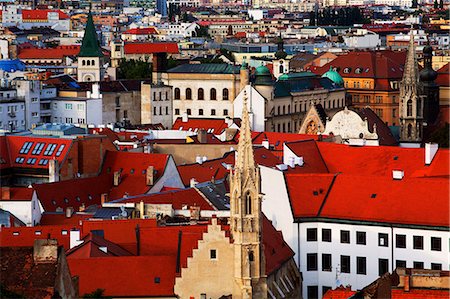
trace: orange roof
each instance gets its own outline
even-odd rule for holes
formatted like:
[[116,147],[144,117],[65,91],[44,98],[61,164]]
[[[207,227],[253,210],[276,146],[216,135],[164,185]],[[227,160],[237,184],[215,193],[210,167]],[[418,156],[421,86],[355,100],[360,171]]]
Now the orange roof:
[[175,54],[179,53],[179,51],[177,43],[153,43],[147,42],[149,43],[125,43],[124,47],[124,51],[126,55],[129,54],[145,54],[162,53]]
[[130,29],[122,33],[123,34],[143,35],[156,34],[158,34],[157,30],[153,27],[150,27],[146,28],[136,28]]
[[183,122],[182,118],[178,117],[175,121],[172,126],[172,130],[176,130],[193,131],[203,129],[207,131],[216,135],[220,135],[224,130],[228,128],[228,125],[224,119],[196,118],[190,118],[185,122]]
[[33,246],[34,240],[39,239],[54,239],[58,240],[58,244],[64,246],[65,249],[69,249],[70,241],[70,229],[79,227],[79,225],[52,225],[50,226],[20,227],[6,228],[2,228],[0,232],[0,247],[15,246]]
[[450,296],[450,291],[448,290],[426,289],[413,289],[406,292],[402,289],[393,289],[391,292],[391,299],[406,299],[410,298],[419,299],[448,299]]
[[356,292],[351,290],[350,288],[346,288],[341,286],[341,287],[338,288],[334,290],[329,290],[323,295],[323,299],[347,299],[354,295]]
[[77,56],[80,50],[80,45],[73,45],[71,46],[60,46],[53,48],[21,48],[19,51],[18,58],[23,60],[26,59],[61,59],[67,56]]

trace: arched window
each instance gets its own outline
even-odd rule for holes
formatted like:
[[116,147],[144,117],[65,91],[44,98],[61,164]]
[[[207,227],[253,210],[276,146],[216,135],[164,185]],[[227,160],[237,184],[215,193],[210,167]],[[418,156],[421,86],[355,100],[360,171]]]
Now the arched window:
[[336,108],[335,105],[335,103],[336,105],[335,100],[333,100],[332,108]]
[[250,262],[253,262],[254,260],[254,252],[253,251],[249,251],[248,254],[248,258]]
[[87,66],[90,66],[90,60],[87,60]]
[[278,115],[282,114],[280,112],[280,107],[279,105],[277,111],[278,109]]
[[279,73],[282,74],[284,73],[284,66],[281,64],[280,63],[279,69]]
[[283,115],[287,114],[286,113],[285,106],[283,104]]
[[203,88],[199,88],[198,91],[198,97],[197,95],[198,100],[204,100],[204,92]]
[[217,98],[216,89],[214,88],[213,87],[210,91],[210,100],[216,100]]
[[222,99],[226,101],[230,100],[229,99],[229,92],[227,88],[224,88],[222,92]]
[[251,192],[247,192],[245,196],[245,215],[248,215],[252,213],[252,199],[250,193]]
[[91,65],[94,66],[95,66],[95,60],[92,60]]
[[410,137],[412,136],[412,125],[410,124],[408,124],[407,129],[407,136]]
[[284,133],[286,133],[286,127],[285,123],[282,124],[283,132]]
[[407,103],[407,116],[412,116],[412,100],[408,100]]
[[291,111],[290,110],[290,105],[288,105],[288,113],[289,115]]
[[175,88],[174,91],[174,99],[179,100],[180,98],[180,90],[179,88]]
[[191,100],[192,98],[192,92],[190,88],[187,88],[186,91],[186,100]]
[[277,132],[280,132],[281,130],[281,126],[279,123],[277,126]]
[[85,66],[86,65],[86,61],[84,60],[82,60],[82,66]]

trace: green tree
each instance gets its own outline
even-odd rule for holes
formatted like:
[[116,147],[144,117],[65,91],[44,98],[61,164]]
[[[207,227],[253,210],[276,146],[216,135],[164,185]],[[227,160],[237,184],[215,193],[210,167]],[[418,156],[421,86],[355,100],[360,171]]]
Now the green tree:
[[146,59],[145,61],[139,60],[130,59],[130,60],[123,59],[119,64],[118,71],[118,79],[151,79],[152,68],[150,63]]

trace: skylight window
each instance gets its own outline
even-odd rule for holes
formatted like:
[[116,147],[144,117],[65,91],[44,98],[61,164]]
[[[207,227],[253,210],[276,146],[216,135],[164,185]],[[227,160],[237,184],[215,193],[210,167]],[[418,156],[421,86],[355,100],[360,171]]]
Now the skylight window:
[[58,149],[56,153],[56,157],[59,157],[62,153],[63,149],[64,151],[65,145],[63,144],[61,144]]
[[17,157],[15,161],[16,163],[21,164],[24,162],[25,158],[23,157]]
[[42,151],[45,145],[45,143],[37,143],[32,152],[33,155],[40,155],[40,154]]
[[40,165],[44,165],[44,166],[48,164],[48,159],[41,159],[38,164]]
[[373,193],[375,194],[371,194],[371,198],[376,198],[377,194]]
[[51,143],[52,144],[48,144],[44,152],[44,156],[48,156],[52,155],[54,151],[56,148],[57,144]]
[[26,154],[28,153],[30,149],[33,144],[33,142],[25,142],[20,151],[18,152],[21,154]]
[[31,165],[35,164],[36,160],[36,158],[28,158],[26,163]]

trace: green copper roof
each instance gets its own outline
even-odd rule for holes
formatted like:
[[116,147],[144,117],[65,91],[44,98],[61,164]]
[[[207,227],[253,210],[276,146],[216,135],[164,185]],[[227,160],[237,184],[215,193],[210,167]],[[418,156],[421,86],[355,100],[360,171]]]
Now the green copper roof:
[[257,67],[255,71],[255,76],[271,76],[270,71],[266,66],[262,65],[258,67]]
[[289,78],[288,74],[285,74],[281,75],[278,79],[278,80],[283,81],[290,79]]
[[239,74],[240,67],[224,63],[213,63],[209,64],[183,64],[170,69],[166,72],[171,73],[200,73],[205,74],[203,73],[212,74]]
[[336,84],[339,85],[343,85],[344,83],[344,81],[340,74],[332,69],[332,67],[330,67],[330,70],[323,74],[322,77],[326,77],[328,78]]
[[247,69],[248,65],[246,61],[244,60],[242,63],[241,70],[243,70]]
[[103,57],[103,53],[102,53],[93,21],[92,14],[89,12],[87,20],[87,24],[85,28],[85,32],[84,35],[78,56],[81,57]]

